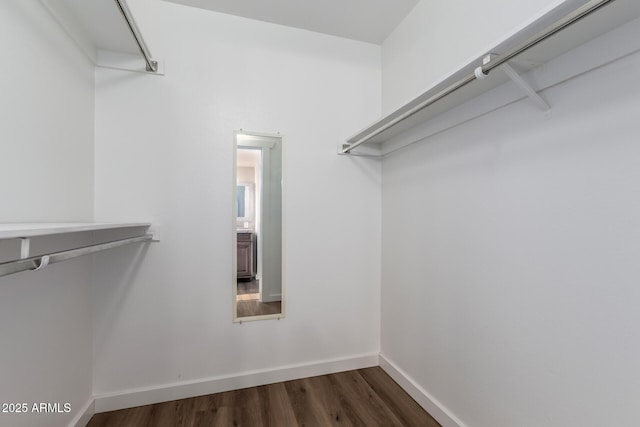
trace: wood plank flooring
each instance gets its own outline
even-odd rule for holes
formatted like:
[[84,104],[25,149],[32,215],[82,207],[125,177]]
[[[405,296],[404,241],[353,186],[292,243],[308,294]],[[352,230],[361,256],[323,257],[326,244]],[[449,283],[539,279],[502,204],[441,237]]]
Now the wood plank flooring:
[[259,293],[259,280],[237,280],[237,295],[252,294]]
[[237,285],[237,297],[236,301],[237,317],[248,317],[265,315],[278,314],[282,313],[281,302],[278,301],[263,303],[258,300],[259,296],[259,280],[245,281],[238,280]]
[[202,427],[206,426],[225,427],[317,427],[333,426],[392,427],[396,426],[437,427],[438,423],[425,411],[379,367],[365,369],[303,379],[151,405],[94,415],[87,427]]
[[264,315],[275,314],[279,314],[282,312],[281,305],[280,301],[269,302],[265,303],[255,300],[248,301],[236,301],[237,313],[237,317],[247,317]]

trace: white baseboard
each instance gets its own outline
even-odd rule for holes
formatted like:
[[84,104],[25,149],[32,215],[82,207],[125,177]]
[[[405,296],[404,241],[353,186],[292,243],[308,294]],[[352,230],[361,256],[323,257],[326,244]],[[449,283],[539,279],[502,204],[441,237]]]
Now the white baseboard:
[[243,374],[210,378],[205,380],[177,383],[155,387],[151,387],[95,396],[95,412],[98,413],[175,400],[199,396],[286,381],[370,367],[379,366],[379,354],[368,354],[353,357],[314,362],[306,364],[294,365],[268,370],[247,372]]
[[92,398],[84,405],[78,413],[69,424],[69,427],[86,427],[92,417],[95,413],[95,400]]
[[381,368],[392,378],[437,421],[444,427],[465,427],[467,426],[458,419],[443,405],[421,387],[396,365],[387,359],[381,354],[379,358]]

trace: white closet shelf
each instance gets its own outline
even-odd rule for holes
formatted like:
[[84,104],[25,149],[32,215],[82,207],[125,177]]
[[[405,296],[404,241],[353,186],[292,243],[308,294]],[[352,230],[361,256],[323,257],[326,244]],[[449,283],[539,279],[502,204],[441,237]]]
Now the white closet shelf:
[[39,0],[55,19],[62,28],[96,66],[161,75],[163,75],[163,65],[154,60],[126,0]]
[[[0,263],[0,277],[30,270],[41,270],[51,264],[135,243],[158,242],[157,235],[148,231],[150,223],[87,223],[6,223],[0,224],[0,240],[7,239],[21,239],[20,257],[11,261]],[[141,232],[136,236],[117,240],[107,241],[91,245],[33,256],[30,253],[30,239],[43,236],[72,233],[105,230],[127,229],[129,228],[142,228]]]
[[[379,157],[529,96],[541,110],[547,110],[551,108],[539,94],[543,90],[636,51],[640,48],[638,41],[622,46],[616,43],[598,45],[598,53],[574,55],[570,61],[560,61],[585,44],[605,37],[609,33],[640,17],[640,0],[568,0],[526,26],[514,32],[503,41],[468,63],[416,98],[352,136],[339,146],[338,153]],[[590,12],[568,25],[559,25],[585,10]],[[531,42],[540,38],[545,33],[546,37],[529,46]],[[481,95],[491,92],[490,98]]]
[[131,228],[149,228],[152,223],[107,223],[77,222],[75,223],[0,223],[0,239],[29,238],[41,236],[70,233],[103,230]]

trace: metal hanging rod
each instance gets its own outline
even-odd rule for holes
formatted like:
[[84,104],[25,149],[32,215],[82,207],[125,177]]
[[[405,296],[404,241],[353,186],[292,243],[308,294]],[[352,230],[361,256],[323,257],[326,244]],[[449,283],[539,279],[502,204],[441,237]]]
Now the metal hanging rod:
[[129,8],[124,0],[114,0],[118,7],[138,47],[146,62],[146,70],[150,72],[158,72],[158,62],[153,60],[150,52],[145,42]]
[[141,236],[113,241],[83,247],[70,250],[53,253],[45,255],[40,255],[24,259],[0,263],[0,277],[23,271],[32,270],[39,270],[51,264],[110,249],[129,244],[141,242],[148,242],[154,239],[154,234],[146,234]]
[[542,33],[532,38],[508,52],[497,57],[481,68],[486,75],[492,70],[496,68],[559,32],[595,12],[601,8],[616,0],[595,0],[584,5],[551,26]]
[[505,53],[498,56],[481,66],[477,68],[474,72],[469,74],[430,97],[406,112],[354,142],[349,144],[343,144],[341,154],[348,154],[352,150],[397,124],[453,93],[477,79],[481,79],[487,76],[489,72],[554,35],[593,13],[616,0],[592,0],[574,11],[533,37]]

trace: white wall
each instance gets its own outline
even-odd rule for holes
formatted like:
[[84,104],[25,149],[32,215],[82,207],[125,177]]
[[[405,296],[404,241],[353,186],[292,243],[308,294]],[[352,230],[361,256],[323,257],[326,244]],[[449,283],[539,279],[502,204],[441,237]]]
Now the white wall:
[[[156,57],[166,60],[166,76],[158,77],[101,69],[96,72],[96,219],[149,219],[161,224],[162,242],[151,246],[139,266],[130,271],[120,271],[112,265],[126,261],[122,252],[110,254],[109,267],[97,267],[94,294],[95,312],[94,389],[97,394],[123,392],[134,388],[164,385],[373,353],[379,351],[379,285],[380,233],[380,164],[335,155],[337,143],[353,132],[354,123],[371,121],[380,115],[380,47],[167,3],[155,2],[135,3],[138,20]],[[286,320],[232,324],[232,186],[233,131],[240,129],[285,134]]]
[[392,154],[383,162],[382,354],[467,426],[637,426],[637,401],[640,394],[640,356],[638,290],[640,239],[640,179],[637,113],[640,109],[640,56],[636,54],[544,92],[552,108],[552,117],[546,121],[526,99]]
[[251,183],[255,184],[255,170],[257,170],[253,167],[238,167],[237,170],[237,180],[238,184],[241,183]]
[[[93,67],[37,1],[0,1],[0,48],[3,56],[0,83],[0,111],[2,135],[0,147],[0,222],[55,221],[90,221],[93,215],[93,134],[94,76]],[[0,402],[28,403],[29,411],[33,403],[71,403],[72,413],[52,414],[0,414],[0,426],[66,426],[91,399],[91,302],[88,258],[78,260],[52,266],[40,272],[26,272],[0,278]],[[32,246],[33,252],[87,242],[85,235],[69,238],[37,239]],[[15,259],[19,254],[19,243],[14,241],[0,241],[0,259]]]
[[422,0],[384,42],[382,48],[382,105],[383,113],[388,114],[432,87],[451,74],[475,59],[490,52],[492,48],[519,29],[524,27],[546,12],[563,3],[580,3],[584,0],[540,0],[518,1],[508,0],[470,1]]
[[63,32],[38,2],[9,1],[3,1],[0,34],[3,52],[2,78],[0,78],[0,116],[2,120],[2,143],[0,147],[0,175],[2,203],[0,219],[6,222],[90,220],[93,214],[93,67]]

